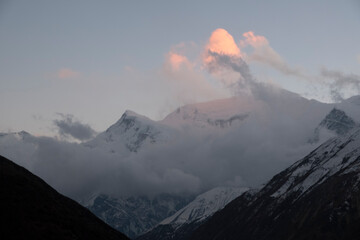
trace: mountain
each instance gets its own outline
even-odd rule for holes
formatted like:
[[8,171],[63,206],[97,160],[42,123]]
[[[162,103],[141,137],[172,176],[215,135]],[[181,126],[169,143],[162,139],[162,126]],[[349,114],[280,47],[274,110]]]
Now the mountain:
[[347,133],[351,130],[356,126],[359,124],[357,123],[343,111],[339,109],[335,108],[334,107],[320,123],[318,127],[315,130],[314,137],[312,141],[314,142],[318,142],[320,137],[321,132],[325,130],[332,132],[335,135],[343,135]]
[[268,240],[275,239],[279,240],[286,239],[360,239],[360,128],[356,128],[349,134],[328,140],[308,155],[285,170],[276,175],[261,189],[257,192],[249,192],[245,193],[230,203],[222,210],[217,213],[194,233],[190,239],[229,239]]
[[136,152],[142,147],[146,145],[163,142],[167,140],[174,134],[174,130],[163,124],[131,111],[127,110],[118,121],[107,129],[106,131],[101,133],[93,139],[83,144],[91,148],[104,148],[113,153]]
[[185,196],[181,196],[166,194],[162,194],[152,197],[145,196],[119,197],[112,197],[102,194],[94,197],[87,202],[82,204],[88,208],[88,209],[108,224],[118,230],[124,233],[131,238],[135,238],[146,231],[152,228],[165,218],[173,214],[180,209],[192,199],[192,198]]
[[160,239],[164,240],[171,239],[175,240],[178,239],[187,239],[195,229],[203,223],[211,216],[231,201],[249,189],[247,188],[221,187],[217,187],[198,196],[194,200],[171,216],[162,221],[158,226],[136,239],[139,240],[153,240]]
[[20,167],[4,157],[0,156],[0,191],[1,233],[2,239],[128,239],[126,236],[115,230],[96,217],[88,210],[72,200],[58,193],[41,179],[31,173],[22,167]]

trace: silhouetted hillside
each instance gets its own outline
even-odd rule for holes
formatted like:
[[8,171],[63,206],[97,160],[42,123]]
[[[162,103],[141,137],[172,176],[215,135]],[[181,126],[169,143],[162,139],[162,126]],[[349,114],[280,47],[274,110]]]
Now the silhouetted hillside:
[[80,205],[76,202],[60,194],[41,179],[28,171],[0,155],[0,193],[1,239],[60,239],[64,240],[71,239],[84,239],[88,240],[95,239],[128,239],[126,236],[112,228],[99,219],[88,210]]

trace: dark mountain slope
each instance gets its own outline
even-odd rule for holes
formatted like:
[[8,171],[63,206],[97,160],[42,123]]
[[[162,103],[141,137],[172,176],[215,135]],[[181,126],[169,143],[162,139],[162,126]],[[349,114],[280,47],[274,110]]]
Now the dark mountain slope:
[[72,200],[60,194],[38,177],[7,159],[0,155],[0,197],[1,239],[60,239],[64,240],[71,239],[84,239],[88,240],[95,239],[128,239],[126,236],[115,230],[96,217],[88,210]]
[[191,239],[218,239],[275,240],[289,239],[294,240],[317,239],[360,239],[360,129],[352,133],[353,134],[329,140],[304,158],[274,177],[258,192],[247,192],[227,205],[223,210],[217,213],[194,233]]

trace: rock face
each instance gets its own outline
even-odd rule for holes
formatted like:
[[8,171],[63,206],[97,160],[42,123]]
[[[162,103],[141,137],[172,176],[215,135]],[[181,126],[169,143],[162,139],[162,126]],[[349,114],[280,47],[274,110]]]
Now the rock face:
[[1,235],[2,239],[128,239],[125,235],[115,230],[96,217],[88,210],[72,200],[60,194],[39,178],[23,168],[0,156],[0,187]]
[[87,204],[85,204],[89,210],[111,226],[123,232],[131,238],[134,238],[157,225],[160,221],[173,214],[187,204],[191,199],[190,197],[165,194],[161,194],[151,198],[144,196],[136,196],[125,198],[116,198],[105,195],[100,195],[95,197]]
[[203,223],[216,212],[224,207],[224,206],[247,190],[249,188],[221,187],[217,187],[198,196],[191,202],[173,215],[163,220],[160,224],[150,231],[139,237],[138,240],[153,240],[160,239],[164,240],[171,239],[185,239],[189,237],[195,229]]
[[309,239],[360,239],[360,129],[358,128],[351,134],[329,140],[298,162],[275,176],[258,192],[247,192],[227,205],[224,209],[217,213],[194,233],[190,239],[243,239],[253,240]]

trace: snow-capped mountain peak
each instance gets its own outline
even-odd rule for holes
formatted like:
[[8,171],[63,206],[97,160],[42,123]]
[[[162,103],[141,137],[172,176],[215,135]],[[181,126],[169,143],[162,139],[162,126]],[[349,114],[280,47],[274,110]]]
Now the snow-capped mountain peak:
[[152,120],[146,117],[129,110],[127,110],[116,123],[109,127],[105,132],[101,133],[96,137],[85,144],[87,146],[93,148],[97,147],[108,148],[110,152],[116,153],[136,152],[144,145],[151,144],[157,142],[162,142],[166,141],[173,132],[168,126]]

